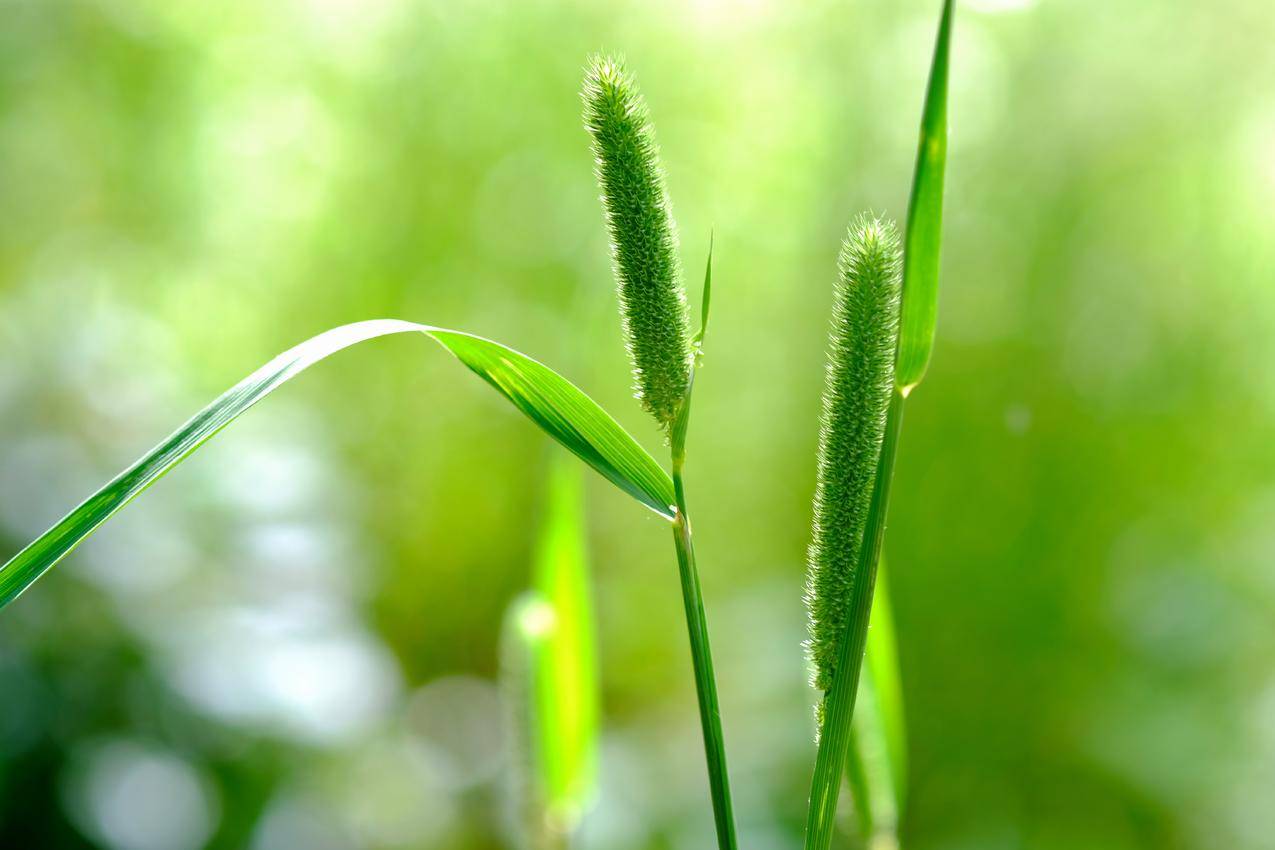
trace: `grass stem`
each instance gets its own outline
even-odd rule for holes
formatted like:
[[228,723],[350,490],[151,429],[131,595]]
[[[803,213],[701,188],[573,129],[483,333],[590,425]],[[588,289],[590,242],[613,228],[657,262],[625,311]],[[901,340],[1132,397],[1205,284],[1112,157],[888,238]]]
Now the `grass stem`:
[[[674,430],[673,453],[673,477],[677,514],[673,527],[702,729],[716,831],[720,850],[738,850],[718,697],[706,618],[694,552],[692,531],[686,504],[682,472],[684,461],[684,428]],[[684,403],[689,405],[689,392]]]

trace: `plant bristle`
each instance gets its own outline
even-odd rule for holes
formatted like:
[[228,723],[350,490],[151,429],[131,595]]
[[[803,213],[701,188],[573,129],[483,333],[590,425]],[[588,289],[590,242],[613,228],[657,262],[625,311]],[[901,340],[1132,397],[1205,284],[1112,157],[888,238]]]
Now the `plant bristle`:
[[832,684],[856,574],[891,399],[899,324],[901,281],[901,254],[895,224],[864,214],[853,221],[841,250],[832,317],[821,421],[812,541],[809,551],[806,599],[810,623],[810,637],[807,646],[812,664],[814,687],[825,692]]
[[657,145],[647,106],[632,77],[616,59],[599,55],[591,60],[583,89],[585,125],[591,135],[620,298],[625,341],[633,366],[637,396],[645,408],[667,429],[672,423],[688,387],[692,358],[687,302],[677,253],[678,241]]

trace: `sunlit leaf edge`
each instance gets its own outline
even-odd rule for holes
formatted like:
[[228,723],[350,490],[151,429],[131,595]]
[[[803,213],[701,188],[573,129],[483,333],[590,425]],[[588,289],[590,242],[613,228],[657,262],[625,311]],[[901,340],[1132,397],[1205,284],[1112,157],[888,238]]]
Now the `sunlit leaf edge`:
[[582,391],[543,364],[499,343],[459,331],[398,320],[371,320],[337,327],[314,337],[281,354],[224,393],[0,567],[0,609],[11,602],[119,510],[264,397],[312,365],[355,344],[388,335],[417,332],[432,338],[496,389],[553,438],[617,486],[666,519],[674,519],[672,481],[662,467],[609,415]]

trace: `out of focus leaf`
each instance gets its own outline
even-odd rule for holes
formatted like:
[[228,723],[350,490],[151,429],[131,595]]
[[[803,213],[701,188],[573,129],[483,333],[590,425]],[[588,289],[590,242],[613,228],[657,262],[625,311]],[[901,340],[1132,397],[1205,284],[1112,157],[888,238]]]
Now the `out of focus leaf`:
[[906,729],[896,636],[885,557],[879,563],[873,606],[866,646],[865,660],[881,731],[891,787],[897,812],[902,815],[906,798],[907,775],[906,752]]
[[897,846],[897,827],[903,812],[906,788],[906,739],[896,641],[885,562],[883,557],[879,563],[865,653],[865,665],[862,670],[847,756],[846,776],[863,836],[871,848]]
[[550,479],[548,504],[534,565],[533,590],[517,600],[507,622],[504,680],[509,697],[517,702],[513,732],[520,769],[519,807],[523,836],[530,847],[554,846],[573,831],[595,798],[598,702],[593,608],[590,595],[580,472],[576,466],[556,462]]

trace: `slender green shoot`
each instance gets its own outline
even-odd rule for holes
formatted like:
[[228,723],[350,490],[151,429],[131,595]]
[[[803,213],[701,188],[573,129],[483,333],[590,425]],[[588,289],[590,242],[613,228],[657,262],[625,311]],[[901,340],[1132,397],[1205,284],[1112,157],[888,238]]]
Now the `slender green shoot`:
[[884,555],[878,564],[876,584],[866,645],[866,676],[871,680],[882,749],[885,755],[884,764],[896,816],[902,817],[907,797],[907,748],[905,715],[894,618],[888,579],[889,572]]
[[736,850],[737,842],[723,731],[707,622],[694,551],[692,531],[685,496],[681,463],[675,463],[673,476],[678,514],[673,530],[693,664],[718,845],[721,850]]
[[864,843],[871,850],[887,850],[898,845],[898,826],[905,802],[906,774],[903,711],[892,612],[890,607],[885,559],[879,562],[866,643],[865,665],[861,673],[848,751],[846,775]]
[[[683,477],[694,377],[693,372],[671,434],[671,449],[677,518],[673,530],[693,665],[714,817],[719,847],[723,850],[735,850],[737,843],[724,738],[708,629],[696,563],[690,519],[686,501]],[[697,368],[702,362],[702,343],[707,325],[711,285],[712,250],[711,245],[704,278],[702,322],[697,335]]]
[[538,659],[536,704],[539,721],[540,758],[550,814],[561,829],[572,829],[593,800],[596,791],[597,685],[593,617],[584,534],[582,482],[579,468],[559,455],[554,463],[547,515],[536,555],[534,589],[552,607],[553,623],[544,658]]
[[692,345],[697,359],[695,364],[699,366],[699,359],[702,355],[702,348],[709,320],[711,300],[712,257],[714,241],[714,234],[710,231],[710,239],[701,299],[701,322],[698,330],[692,339]]
[[696,372],[703,362],[704,350],[703,345],[708,324],[711,296],[712,260],[713,241],[710,235],[710,244],[706,265],[701,300],[701,324],[693,339],[695,354],[695,369],[691,373],[686,392],[674,421],[670,437],[674,465],[685,462],[685,445],[689,424],[694,383]]
[[548,796],[539,758],[537,671],[554,627],[554,613],[550,604],[534,591],[529,590],[516,597],[507,610],[501,632],[499,682],[505,713],[505,731],[510,753],[511,770],[507,773],[508,819],[514,845],[521,850],[565,850],[567,839],[563,831],[557,828],[549,812]]
[[577,466],[557,457],[550,476],[547,508],[535,556],[532,590],[517,600],[508,619],[502,678],[516,718],[511,729],[518,770],[517,809],[521,835],[529,849],[565,846],[596,797],[598,704],[594,628],[585,548],[581,477]]

